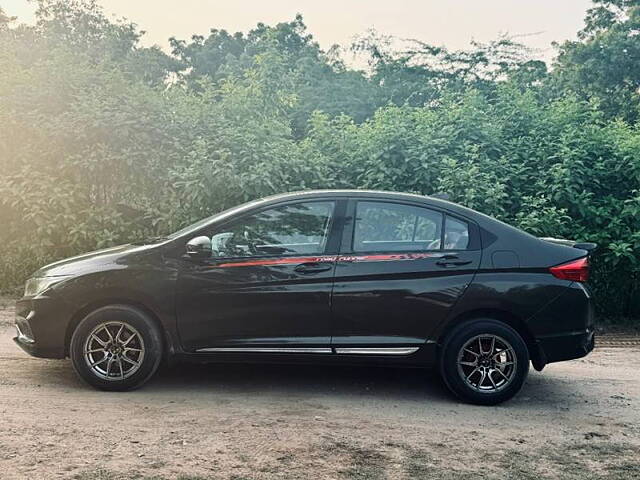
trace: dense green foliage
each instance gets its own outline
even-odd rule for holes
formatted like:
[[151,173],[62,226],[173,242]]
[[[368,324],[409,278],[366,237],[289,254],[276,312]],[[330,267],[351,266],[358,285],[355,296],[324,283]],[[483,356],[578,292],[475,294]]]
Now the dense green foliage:
[[189,41],[171,39],[172,54],[139,45],[140,31],[124,21],[109,21],[92,1],[40,1],[37,26],[24,26],[0,12],[0,287],[16,286],[43,263],[75,253],[169,231],[243,201],[273,193],[313,188],[357,187],[424,193],[445,192],[455,201],[517,225],[533,234],[599,242],[594,281],[601,314],[619,318],[640,317],[640,127],[638,120],[640,73],[640,0],[599,0],[590,11],[578,41],[561,44],[553,68],[531,58],[525,48],[505,38],[486,45],[476,44],[468,51],[455,52],[415,42],[402,50],[392,48],[393,43],[374,35],[359,40],[351,48],[369,61],[367,73],[350,68],[341,60],[339,47],[323,52],[307,31],[302,18],[274,26],[259,25],[246,34],[212,30],[208,37],[195,36]]

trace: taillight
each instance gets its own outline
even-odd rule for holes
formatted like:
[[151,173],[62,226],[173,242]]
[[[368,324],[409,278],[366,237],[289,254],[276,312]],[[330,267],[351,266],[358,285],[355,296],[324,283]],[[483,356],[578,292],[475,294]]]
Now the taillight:
[[585,257],[563,264],[556,266],[550,268],[550,272],[557,278],[567,280],[579,282],[587,282],[589,275],[589,266],[588,257]]

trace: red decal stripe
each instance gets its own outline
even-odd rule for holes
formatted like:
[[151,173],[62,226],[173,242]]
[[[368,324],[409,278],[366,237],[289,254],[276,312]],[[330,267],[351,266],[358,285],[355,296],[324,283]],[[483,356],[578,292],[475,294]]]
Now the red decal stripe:
[[223,263],[210,267],[212,268],[235,267],[258,266],[270,266],[309,263],[322,263],[339,261],[348,262],[369,262],[392,261],[415,260],[427,258],[440,255],[429,253],[409,253],[405,254],[386,254],[364,255],[326,256],[302,257],[289,257],[255,260],[251,260]]
[[435,256],[434,254],[428,253],[409,253],[405,254],[383,254],[356,256],[340,256],[337,261],[356,262],[368,262],[389,261],[410,260],[414,260],[427,258]]
[[317,263],[328,262],[332,262],[336,260],[336,256],[317,256],[315,257],[287,257],[276,259],[272,259],[254,260],[224,263],[214,266],[217,267],[229,267],[252,266],[264,266],[293,264],[308,263],[312,262]]

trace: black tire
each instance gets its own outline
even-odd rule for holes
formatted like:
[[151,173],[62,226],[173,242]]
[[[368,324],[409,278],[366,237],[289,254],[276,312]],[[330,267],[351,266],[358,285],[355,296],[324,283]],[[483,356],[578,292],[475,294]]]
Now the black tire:
[[[440,372],[447,387],[462,400],[479,405],[495,405],[510,399],[519,392],[527,376],[529,369],[529,352],[526,344],[520,335],[511,327],[497,320],[483,318],[466,322],[458,326],[445,339],[440,357]],[[490,349],[495,347],[496,355],[490,353]],[[505,343],[511,350],[503,348]]]
[[[161,362],[163,344],[160,330],[154,321],[143,311],[127,305],[110,305],[96,310],[86,316],[75,329],[70,342],[70,355],[74,369],[83,380],[97,389],[109,391],[126,391],[140,387],[152,377]],[[98,362],[104,354],[105,360],[92,367],[90,363]]]

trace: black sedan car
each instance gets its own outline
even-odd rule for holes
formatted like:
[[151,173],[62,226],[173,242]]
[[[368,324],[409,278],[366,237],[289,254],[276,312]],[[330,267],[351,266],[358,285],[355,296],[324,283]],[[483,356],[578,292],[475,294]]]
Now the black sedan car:
[[206,219],[169,236],[90,253],[42,267],[26,284],[24,297],[17,302],[17,344],[35,357],[70,358],[77,373],[90,384],[103,390],[128,390],[146,383],[164,359],[224,362],[314,362],[388,365],[438,368],[448,388],[461,399],[480,404],[496,404],[512,397],[523,385],[531,363],[539,371],[548,363],[583,357],[594,348],[592,298],[586,286],[589,252],[595,245],[540,239],[480,213],[441,199],[407,194],[365,191],[316,191],[279,195],[242,205]]

